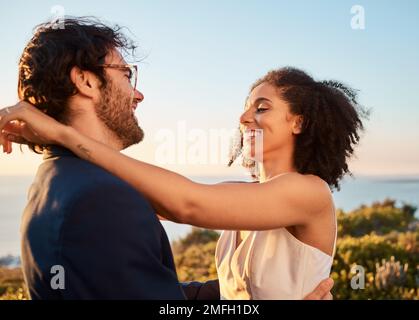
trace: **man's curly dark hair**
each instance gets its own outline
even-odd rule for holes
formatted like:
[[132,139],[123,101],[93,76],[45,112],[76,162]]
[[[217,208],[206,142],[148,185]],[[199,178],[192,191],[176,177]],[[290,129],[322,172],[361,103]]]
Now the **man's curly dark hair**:
[[[364,130],[362,119],[368,117],[369,111],[358,104],[356,91],[338,81],[316,81],[304,71],[290,67],[286,67],[268,72],[265,76],[257,80],[251,87],[251,91],[262,83],[268,83],[276,87],[280,97],[288,103],[291,112],[296,115],[301,115],[303,119],[302,132],[296,135],[296,139],[293,158],[295,167],[300,174],[313,174],[324,180],[332,188],[340,189],[340,180],[347,174],[351,175],[347,162],[354,152],[354,146],[360,141],[360,132]],[[231,164],[234,159],[230,159]]]
[[[119,49],[121,53],[135,55],[136,45],[122,33],[122,26],[108,26],[92,17],[66,17],[60,27],[49,22],[38,25],[35,29],[33,36],[24,49],[20,59],[19,66],[18,93],[19,99],[29,102],[48,115],[63,123],[67,123],[70,117],[68,105],[68,99],[77,93],[76,87],[71,80],[70,75],[71,69],[76,66],[83,70],[92,72],[100,79],[102,86],[106,87],[107,81],[103,67],[98,66],[103,63],[106,55],[113,49]],[[31,149],[36,152],[42,151],[45,147],[31,145]]]

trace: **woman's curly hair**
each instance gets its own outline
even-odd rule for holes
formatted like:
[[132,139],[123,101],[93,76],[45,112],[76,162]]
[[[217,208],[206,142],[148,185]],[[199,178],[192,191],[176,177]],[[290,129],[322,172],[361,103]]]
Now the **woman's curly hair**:
[[[70,77],[70,70],[76,66],[83,70],[93,72],[105,87],[107,82],[103,67],[99,66],[104,62],[105,57],[112,49],[119,49],[123,53],[135,55],[136,45],[122,33],[122,26],[108,26],[93,17],[65,17],[62,27],[58,27],[50,22],[40,24],[36,28],[33,36],[24,49],[20,59],[19,66],[18,93],[19,99],[29,102],[48,115],[63,123],[67,123],[70,117],[68,105],[68,99],[78,92]],[[31,149],[36,152],[42,151],[45,147],[32,145]]]
[[[369,111],[358,104],[356,91],[338,81],[316,81],[303,71],[290,67],[287,67],[271,71],[251,85],[251,91],[262,83],[268,83],[276,87],[281,98],[287,102],[292,113],[296,115],[301,115],[303,119],[302,132],[296,136],[294,152],[294,164],[298,172],[302,174],[313,174],[326,181],[331,189],[335,188],[339,191],[341,178],[346,174],[351,174],[348,167],[347,161],[354,151],[354,146],[360,141],[360,132],[364,130],[362,119],[368,117]],[[230,166],[237,156],[237,152],[230,161]]]

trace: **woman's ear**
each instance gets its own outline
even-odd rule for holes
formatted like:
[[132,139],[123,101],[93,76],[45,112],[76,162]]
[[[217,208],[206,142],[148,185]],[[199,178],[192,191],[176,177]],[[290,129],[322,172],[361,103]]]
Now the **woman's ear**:
[[92,98],[95,96],[95,93],[98,87],[98,80],[92,73],[88,71],[84,71],[77,67],[73,67],[70,73],[70,77],[72,82],[73,82],[79,93],[87,97]]
[[302,132],[302,128],[304,120],[303,116],[301,115],[299,115],[295,117],[292,130],[293,130],[293,134],[300,134]]

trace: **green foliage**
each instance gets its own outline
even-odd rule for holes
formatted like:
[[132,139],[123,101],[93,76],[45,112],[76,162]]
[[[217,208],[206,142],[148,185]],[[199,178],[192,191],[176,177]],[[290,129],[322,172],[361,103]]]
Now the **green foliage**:
[[29,297],[27,291],[26,285],[24,284],[22,272],[20,268],[10,269],[0,267],[0,300],[27,300]]
[[209,242],[218,240],[220,234],[216,231],[204,229],[193,227],[191,232],[184,237],[172,243],[172,247],[174,254],[181,253],[188,249],[192,245],[197,245],[206,244]]
[[217,274],[214,257],[215,253],[216,241],[212,241],[205,244],[193,244],[183,252],[175,255],[175,263],[177,267],[177,271],[180,281],[204,281],[213,279],[217,279]]
[[[374,233],[357,238],[347,236],[338,240],[337,249],[332,270],[332,277],[335,282],[333,292],[335,299],[419,299],[418,282],[418,272],[419,250],[417,245],[419,241],[419,229],[418,231],[401,233],[393,232],[387,235],[381,236],[374,234]],[[351,285],[352,278],[358,274],[350,272],[354,265],[362,266],[365,273],[365,285],[364,289],[353,289]]]
[[415,221],[414,213],[417,208],[407,204],[405,204],[400,208],[396,206],[396,201],[391,199],[387,199],[382,202],[376,202],[368,207],[364,205],[349,213],[346,213],[339,209],[337,213],[338,225],[338,232],[340,236],[349,235],[355,237],[359,237],[374,232],[381,235],[394,231],[403,231],[407,230],[408,226]]
[[220,235],[218,232],[212,230],[202,229],[194,227],[190,233],[180,240],[176,241],[172,244],[177,272],[180,281],[204,281],[213,279],[217,279],[217,273],[215,263],[215,252],[216,244]]

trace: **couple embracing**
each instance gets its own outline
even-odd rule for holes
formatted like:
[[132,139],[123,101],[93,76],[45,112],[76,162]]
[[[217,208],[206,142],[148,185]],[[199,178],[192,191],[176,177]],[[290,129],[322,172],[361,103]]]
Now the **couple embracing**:
[[[333,281],[329,278],[336,244],[337,230],[332,190],[339,188],[340,181],[349,171],[347,162],[359,140],[362,123],[362,110],[352,89],[336,81],[317,81],[303,71],[289,67],[271,71],[252,84],[240,121],[240,152],[244,158],[254,156],[257,140],[264,142],[260,157],[244,163],[253,173],[255,183],[225,182],[213,185],[196,183],[178,174],[124,155],[119,151],[142,141],[144,134],[133,113],[145,97],[137,88],[137,67],[126,63],[123,55],[136,47],[118,28],[108,26],[96,20],[83,18],[66,18],[62,29],[55,29],[46,24],[39,25],[22,54],[19,65],[18,104],[0,110],[0,141],[5,153],[11,153],[13,144],[27,144],[34,152],[43,153],[43,161],[29,191],[28,202],[22,218],[22,263],[25,279],[32,299],[321,299],[330,299]],[[168,239],[159,219],[223,231],[217,244],[215,256],[218,279],[206,282],[179,283]],[[59,265],[65,270],[65,288],[56,290],[51,287],[51,267]]]

